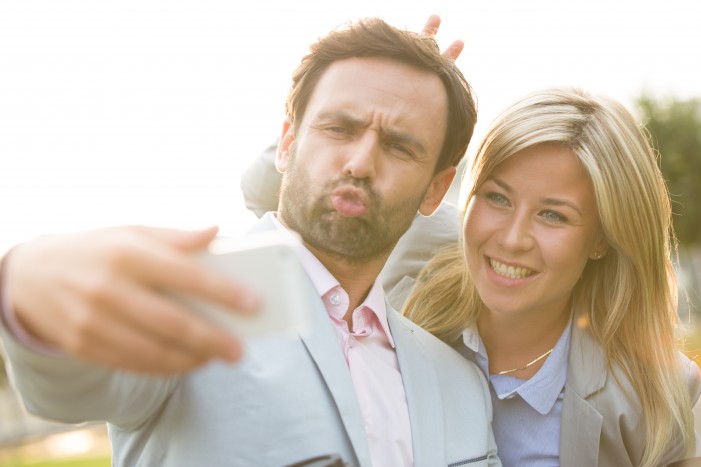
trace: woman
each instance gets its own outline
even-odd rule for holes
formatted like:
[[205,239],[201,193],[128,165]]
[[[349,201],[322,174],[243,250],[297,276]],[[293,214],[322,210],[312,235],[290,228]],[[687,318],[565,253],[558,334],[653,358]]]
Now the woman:
[[631,114],[617,102],[569,89],[550,89],[527,96],[503,112],[492,125],[466,172],[462,246],[444,251],[425,266],[403,313],[453,346],[480,366],[490,382],[494,407],[494,431],[503,465],[576,465],[645,466],[662,465],[694,454],[692,406],[701,391],[698,367],[675,349],[677,290],[671,257],[675,250],[669,197],[650,144]]

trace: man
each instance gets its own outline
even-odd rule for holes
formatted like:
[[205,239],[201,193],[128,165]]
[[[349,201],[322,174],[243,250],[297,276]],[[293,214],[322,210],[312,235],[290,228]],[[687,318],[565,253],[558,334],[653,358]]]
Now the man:
[[[380,273],[381,282],[389,303],[395,310],[402,310],[404,304],[415,283],[416,278],[424,265],[441,247],[458,242],[459,233],[459,213],[454,204],[444,200],[430,216],[417,214],[410,227],[398,241]],[[240,184],[247,208],[260,218],[269,211],[277,211],[279,204],[279,193],[283,175],[275,167],[277,143],[269,146],[255,158],[243,173]],[[455,191],[459,190],[456,176],[450,189]]]
[[[401,310],[414,285],[417,276],[424,265],[441,247],[457,242],[459,235],[459,214],[455,205],[444,200],[429,217],[417,214],[409,229],[399,240],[387,260],[380,275],[381,281],[389,303],[396,310]],[[282,173],[278,172],[275,165],[278,144],[277,140],[259,154],[245,170],[240,179],[240,185],[246,206],[252,212],[260,218],[268,212],[278,210]],[[431,15],[423,28],[423,33],[434,37],[440,25],[440,16]],[[463,49],[463,41],[454,41],[446,50],[443,55],[452,60],[457,60]],[[446,197],[454,202],[459,192],[459,179],[455,177]]]
[[254,296],[198,264],[190,254],[208,245],[216,231],[186,232],[145,228],[117,228],[64,237],[45,238],[17,247],[5,260],[3,276],[3,336],[15,384],[29,410],[38,415],[67,422],[104,419],[109,425],[115,465],[282,465],[328,453],[338,454],[351,465],[371,466],[499,465],[491,429],[491,406],[487,386],[478,369],[441,342],[395,313],[387,304],[377,277],[395,244],[418,212],[427,216],[440,204],[471,137],[476,112],[469,87],[452,61],[441,56],[432,38],[400,31],[379,20],[365,20],[329,34],[316,43],[295,71],[275,164],[284,175],[279,212],[265,215],[250,235],[265,231],[296,232],[301,238],[298,255],[310,279],[316,305],[310,331],[295,338],[271,337],[249,340],[243,353],[241,343],[200,319],[163,291],[193,294],[246,314],[257,306]]

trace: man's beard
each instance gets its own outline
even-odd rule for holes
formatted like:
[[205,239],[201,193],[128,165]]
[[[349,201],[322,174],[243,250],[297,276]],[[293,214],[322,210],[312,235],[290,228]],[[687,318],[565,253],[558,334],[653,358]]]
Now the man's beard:
[[[282,183],[280,199],[280,211],[284,222],[293,230],[300,234],[305,243],[318,250],[349,263],[361,263],[388,256],[399,239],[409,227],[414,219],[425,194],[425,190],[392,206],[385,206],[382,197],[371,188],[369,180],[352,177],[340,177],[326,182],[315,194],[313,182],[307,171],[296,163],[294,152],[291,152],[286,173]],[[331,206],[331,193],[337,186],[353,186],[364,191],[368,200],[368,211],[359,217],[344,217]]]

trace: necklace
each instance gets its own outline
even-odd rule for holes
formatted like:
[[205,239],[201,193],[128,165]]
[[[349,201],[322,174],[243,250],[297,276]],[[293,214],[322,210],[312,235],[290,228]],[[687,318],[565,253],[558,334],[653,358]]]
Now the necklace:
[[525,370],[546,357],[554,350],[554,346],[543,354],[533,360],[522,367],[519,367],[495,373],[497,375],[503,375],[511,373],[518,371]]

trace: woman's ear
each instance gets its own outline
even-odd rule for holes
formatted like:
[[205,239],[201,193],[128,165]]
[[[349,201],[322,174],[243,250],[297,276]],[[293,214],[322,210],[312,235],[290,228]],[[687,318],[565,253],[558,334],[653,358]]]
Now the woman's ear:
[[589,255],[589,258],[596,261],[603,258],[607,253],[609,246],[605,239],[604,240],[603,234],[600,234],[598,239],[595,243]]
[[283,123],[282,132],[279,141],[276,156],[275,166],[279,173],[285,173],[290,155],[291,147],[295,139],[294,132],[294,126],[288,116]]

